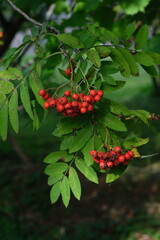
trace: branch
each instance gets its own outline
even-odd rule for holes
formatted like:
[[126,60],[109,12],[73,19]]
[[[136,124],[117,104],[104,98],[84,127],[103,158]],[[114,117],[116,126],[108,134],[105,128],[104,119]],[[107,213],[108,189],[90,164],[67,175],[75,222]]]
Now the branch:
[[[7,0],[7,1],[12,8],[19,13],[26,19],[30,22],[39,27],[42,27],[43,25],[43,24],[37,21],[30,17],[24,12],[15,5],[11,0]],[[52,33],[57,35],[59,32],[58,30],[53,27],[49,25],[46,26],[46,27],[49,32],[53,32]]]

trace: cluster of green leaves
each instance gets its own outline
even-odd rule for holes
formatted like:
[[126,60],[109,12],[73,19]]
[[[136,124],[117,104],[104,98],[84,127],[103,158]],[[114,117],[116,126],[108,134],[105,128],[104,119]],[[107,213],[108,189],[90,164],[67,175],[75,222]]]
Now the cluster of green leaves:
[[[160,54],[153,52],[147,52],[142,50],[146,45],[148,37],[148,27],[145,25],[136,30],[136,23],[132,22],[124,31],[121,39],[113,32],[105,28],[88,25],[87,29],[73,35],[65,34],[51,35],[63,45],[62,52],[58,52],[52,53],[48,52],[44,52],[38,41],[41,36],[45,35],[46,29],[44,24],[41,35],[35,27],[32,31],[32,36],[25,36],[22,46],[10,50],[6,55],[2,64],[2,70],[0,73],[0,134],[3,140],[7,138],[8,124],[8,117],[13,128],[17,134],[19,127],[19,111],[24,108],[27,115],[33,123],[33,128],[38,129],[47,112],[43,107],[43,101],[38,94],[43,85],[47,88],[55,87],[54,94],[61,96],[66,89],[73,91],[88,93],[90,88],[101,89],[104,91],[104,96],[101,102],[95,104],[95,108],[92,112],[77,116],[73,119],[68,117],[62,117],[53,133],[57,137],[61,139],[60,151],[51,153],[45,158],[44,162],[48,164],[44,172],[49,176],[48,183],[52,187],[51,192],[51,203],[56,202],[61,194],[65,206],[68,206],[70,198],[70,189],[79,201],[81,194],[81,186],[77,172],[78,169],[88,180],[98,184],[98,177],[96,172],[106,173],[106,171],[100,169],[98,165],[92,161],[89,151],[93,149],[103,151],[105,151],[104,146],[120,146],[125,149],[131,149],[147,143],[150,139],[137,136],[137,124],[142,123],[149,125],[148,119],[150,116],[149,112],[142,110],[129,110],[123,105],[117,102],[107,99],[107,94],[121,88],[125,85],[127,80],[131,75],[135,76],[139,76],[139,64],[152,76],[156,76],[157,73],[155,65],[160,63]],[[35,51],[36,55],[34,64],[23,73],[18,69],[11,66],[21,51],[26,44],[35,44]],[[42,67],[48,59],[60,54],[62,63],[57,65],[57,78],[52,80],[52,87],[50,82],[44,82]],[[107,172],[106,179],[107,183],[114,181],[123,173],[126,167],[118,166]],[[64,69],[69,66],[75,67],[70,76],[66,75]],[[119,72],[125,77],[123,81],[114,78],[113,74]]]

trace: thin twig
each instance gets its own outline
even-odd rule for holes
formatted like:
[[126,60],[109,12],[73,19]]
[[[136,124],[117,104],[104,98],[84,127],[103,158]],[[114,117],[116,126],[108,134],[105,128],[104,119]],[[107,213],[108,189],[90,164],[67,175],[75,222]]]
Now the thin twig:
[[[43,24],[37,21],[30,17],[24,12],[15,5],[11,0],[7,0],[7,1],[12,8],[19,13],[26,19],[30,22],[39,27],[42,27],[43,25]],[[57,35],[59,32],[58,30],[53,27],[49,25],[46,25],[47,30],[51,32],[52,32],[52,33]]]

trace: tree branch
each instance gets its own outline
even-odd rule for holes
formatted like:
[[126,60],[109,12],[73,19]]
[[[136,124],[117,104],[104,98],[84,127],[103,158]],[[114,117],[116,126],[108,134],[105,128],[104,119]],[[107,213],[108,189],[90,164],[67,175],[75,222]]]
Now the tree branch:
[[[26,19],[30,22],[39,27],[42,27],[43,24],[37,21],[30,17],[24,12],[15,5],[11,0],[7,0],[7,1],[12,8],[20,14]],[[57,35],[59,32],[58,30],[53,27],[49,25],[46,26],[46,27],[49,32],[53,32],[52,33]]]

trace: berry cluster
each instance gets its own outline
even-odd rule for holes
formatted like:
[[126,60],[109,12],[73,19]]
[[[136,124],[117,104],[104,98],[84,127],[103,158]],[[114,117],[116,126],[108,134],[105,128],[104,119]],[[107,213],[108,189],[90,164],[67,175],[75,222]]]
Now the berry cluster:
[[103,96],[103,91],[101,90],[95,91],[97,90],[91,90],[89,91],[89,95],[85,95],[82,93],[78,94],[76,93],[70,94],[72,93],[68,90],[67,89],[64,93],[64,96],[57,99],[53,97],[50,97],[49,93],[48,93],[43,89],[42,88],[39,92],[39,95],[43,97],[42,98],[46,100],[44,103],[44,108],[47,109],[51,107],[54,107],[57,111],[62,113],[65,116],[75,117],[76,116],[79,114],[83,114],[87,112],[88,111],[92,111],[94,107],[93,106],[94,103],[100,101],[102,96]]
[[131,160],[134,156],[134,152],[133,151],[129,151],[123,154],[122,151],[122,150],[119,146],[115,146],[113,150],[106,152],[100,152],[93,150],[90,151],[90,155],[92,156],[93,161],[98,162],[101,169],[112,168],[119,165],[119,164],[128,165],[130,158]]

